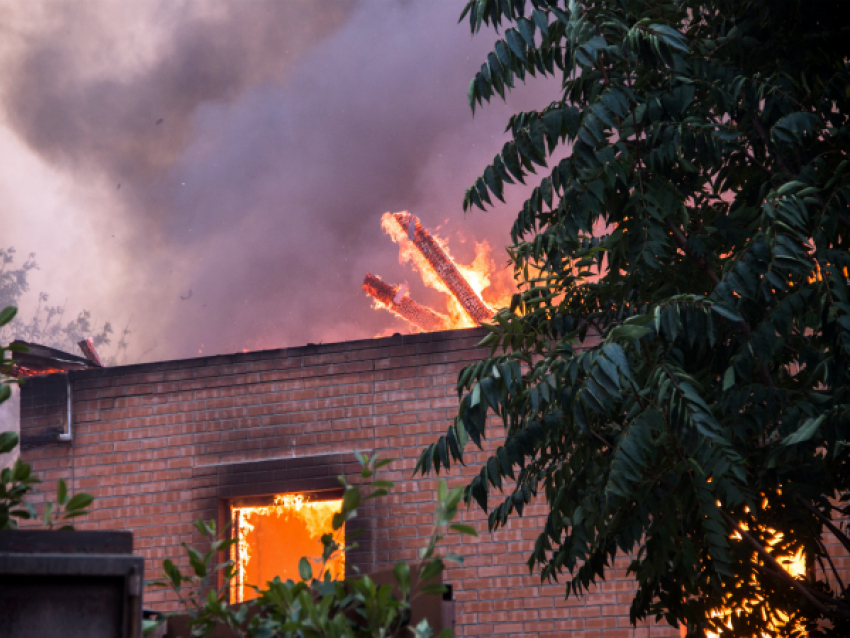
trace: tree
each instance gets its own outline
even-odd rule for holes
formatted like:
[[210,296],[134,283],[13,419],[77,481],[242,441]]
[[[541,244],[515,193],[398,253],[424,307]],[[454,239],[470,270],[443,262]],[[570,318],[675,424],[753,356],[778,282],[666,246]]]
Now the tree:
[[[110,322],[105,322],[100,329],[92,325],[91,314],[88,310],[83,310],[72,320],[64,321],[66,306],[48,305],[49,295],[42,291],[38,296],[38,304],[30,319],[19,319],[12,324],[0,327],[0,340],[19,339],[47,346],[71,353],[78,352],[77,344],[81,339],[92,337],[96,348],[110,345],[113,329]],[[33,252],[20,266],[15,267],[16,250],[12,248],[0,249],[0,308],[18,306],[23,295],[29,291],[28,276],[31,270],[39,269]],[[108,365],[116,365],[119,356],[125,353],[128,345],[127,338],[130,334],[129,325],[122,332],[114,353],[103,358]]]
[[[850,29],[845,3],[837,1],[747,0],[569,0],[469,0],[463,12],[475,34],[488,25],[501,35],[468,89],[472,109],[538,76],[558,78],[562,87],[558,101],[509,118],[510,139],[464,197],[464,208],[484,208],[503,196],[504,185],[536,178],[530,195],[516,217],[508,250],[521,291],[488,328],[489,357],[464,369],[458,378],[459,414],[444,436],[423,452],[416,469],[437,472],[462,459],[467,441],[480,444],[489,411],[504,421],[505,441],[466,488],[465,497],[487,511],[493,531],[537,498],[550,510],[528,563],[548,581],[567,571],[566,595],[580,595],[605,575],[616,555],[629,556],[637,588],[630,610],[632,622],[654,614],[697,635],[708,628],[730,637],[808,631],[811,636],[850,636],[850,593],[828,550],[833,536],[850,551],[845,519],[850,513],[850,296],[847,291],[850,262]],[[809,573],[792,578],[776,559],[799,551],[808,559]],[[508,491],[493,505],[493,490]]]

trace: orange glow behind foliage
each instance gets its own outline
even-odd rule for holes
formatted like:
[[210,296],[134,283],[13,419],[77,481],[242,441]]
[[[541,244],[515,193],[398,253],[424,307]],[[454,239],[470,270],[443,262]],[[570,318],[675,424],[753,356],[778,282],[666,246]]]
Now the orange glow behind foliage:
[[[262,586],[278,575],[282,581],[290,580],[300,581],[298,563],[302,557],[320,558],[323,551],[321,536],[327,533],[333,533],[334,539],[340,546],[344,545],[344,527],[334,533],[332,527],[332,516],[341,510],[342,500],[309,501],[301,494],[276,495],[272,504],[267,506],[236,506],[231,508],[234,535],[239,541],[231,547],[231,558],[238,568],[231,584],[230,598],[232,603],[247,601],[256,597],[251,585]],[[345,578],[345,561],[343,553],[339,553],[327,564],[326,569],[333,579]],[[313,562],[314,576],[323,577],[316,570],[317,564]]]
[[[765,548],[768,552],[775,555],[775,559],[788,574],[797,579],[803,579],[806,574],[806,559],[803,549],[799,548],[795,554],[791,555],[776,554],[775,549],[784,539],[784,534],[771,528],[761,527],[759,529],[769,535],[770,539]],[[753,613],[752,607],[744,604],[743,608],[725,609],[714,611],[711,616],[726,619],[724,623],[731,631],[734,617]],[[790,616],[779,610],[775,610],[776,622],[771,624],[771,629],[779,631],[792,629],[787,626]],[[706,638],[723,638],[723,631],[719,634],[711,631],[706,631]],[[732,534],[731,538],[738,541],[742,540],[742,536],[736,531]],[[761,564],[763,560],[754,552],[752,560]],[[750,527],[743,521],[739,527],[746,532]],[[763,509],[769,509],[768,500],[764,498],[762,504]],[[806,635],[802,628],[797,627],[798,635]],[[770,638],[769,634],[762,634],[763,638]]]

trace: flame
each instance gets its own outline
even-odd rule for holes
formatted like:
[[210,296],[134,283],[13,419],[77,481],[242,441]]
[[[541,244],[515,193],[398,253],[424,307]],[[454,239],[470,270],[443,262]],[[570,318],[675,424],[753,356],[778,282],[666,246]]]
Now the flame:
[[19,378],[43,376],[59,373],[67,373],[68,370],[56,368],[31,369],[17,364],[11,366],[8,372],[8,376],[12,378]]
[[[465,280],[492,313],[509,304],[511,295],[515,290],[515,285],[507,269],[498,270],[491,256],[491,248],[486,241],[474,243],[475,256],[471,264],[461,264],[453,257],[447,241],[432,232],[430,235]],[[474,328],[477,324],[437,273],[434,267],[416,246],[409,232],[404,229],[398,219],[399,214],[414,219],[407,211],[395,214],[388,212],[383,215],[381,221],[382,228],[399,247],[399,263],[404,264],[410,263],[418,272],[425,285],[446,295],[446,308],[445,312],[448,316],[446,329]],[[373,307],[393,310],[386,305],[376,301]],[[411,220],[410,224],[411,230],[414,224]]]
[[[257,548],[251,546],[251,537],[260,521],[251,522],[252,517],[274,517],[279,520],[283,515],[285,521],[297,521],[306,528],[307,535],[316,541],[318,548],[322,534],[332,533],[335,542],[344,547],[344,527],[333,533],[332,526],[332,517],[342,509],[342,500],[309,501],[303,494],[282,494],[275,496],[272,504],[267,506],[235,506],[230,509],[234,526],[234,536],[237,542],[231,547],[231,556],[236,568],[235,576],[231,583],[231,599],[233,603],[244,602],[247,568],[253,557]],[[327,563],[326,568],[332,579],[344,578],[345,568],[344,555],[340,553]],[[288,538],[279,538],[280,544],[287,544]],[[295,561],[299,560],[302,556],[294,556]]]

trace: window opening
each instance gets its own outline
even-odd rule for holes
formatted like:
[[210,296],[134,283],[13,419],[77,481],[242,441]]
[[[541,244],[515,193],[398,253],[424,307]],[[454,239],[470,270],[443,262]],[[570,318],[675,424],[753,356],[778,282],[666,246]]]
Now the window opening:
[[[320,558],[323,551],[321,537],[330,532],[338,544],[344,546],[345,538],[344,527],[333,533],[332,516],[341,510],[343,500],[311,500],[303,494],[281,494],[273,497],[272,502],[265,505],[247,505],[231,504],[232,537],[238,541],[231,546],[231,557],[237,570],[231,584],[230,599],[233,604],[256,598],[256,594],[251,585],[263,586],[277,575],[283,580],[300,581],[298,564],[301,557]],[[345,558],[341,552],[326,565],[332,579],[345,578]],[[314,563],[314,574],[318,566]]]

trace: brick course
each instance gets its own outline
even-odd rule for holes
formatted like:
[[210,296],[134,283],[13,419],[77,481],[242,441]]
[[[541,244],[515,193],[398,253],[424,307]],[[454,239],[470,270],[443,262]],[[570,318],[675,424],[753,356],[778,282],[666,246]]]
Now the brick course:
[[[361,511],[364,534],[361,551],[348,559],[367,571],[389,569],[396,560],[414,560],[429,533],[437,479],[410,476],[422,448],[444,432],[456,413],[457,397],[454,385],[460,369],[485,354],[475,346],[484,334],[482,330],[462,330],[155,363],[70,373],[73,407],[73,442],[28,447],[22,455],[45,481],[42,489],[50,495],[58,478],[65,478],[72,492],[87,491],[97,497],[91,512],[77,526],[86,529],[131,529],[137,551],[146,558],[146,577],[157,575],[162,559],[183,557],[181,542],[198,542],[191,525],[197,517],[221,519],[223,499],[254,494],[328,489],[338,473],[356,474],[355,450],[372,451],[395,460],[383,477],[397,482],[396,491]],[[448,569],[445,580],[453,585],[457,609],[457,636],[503,635],[536,637],[565,635],[586,637],[679,636],[678,631],[648,623],[634,629],[627,622],[633,584],[624,574],[628,559],[619,560],[609,579],[582,599],[564,601],[563,586],[541,584],[538,576],[530,576],[525,563],[547,514],[540,505],[527,507],[523,518],[512,518],[506,529],[490,535],[485,514],[476,508],[461,512],[460,519],[479,529],[479,539],[450,536],[442,547],[466,557],[464,566]],[[21,435],[46,435],[64,428],[65,375],[30,379],[23,392]],[[501,427],[493,423],[484,453],[470,453],[467,468],[452,468],[449,485],[463,484],[502,437]],[[162,592],[146,592],[145,606],[168,610],[175,604]]]

